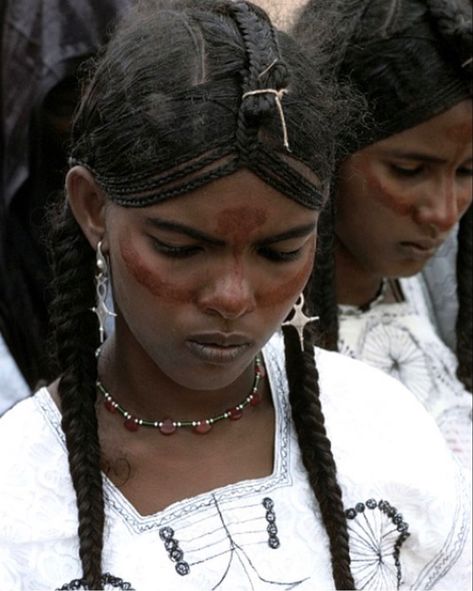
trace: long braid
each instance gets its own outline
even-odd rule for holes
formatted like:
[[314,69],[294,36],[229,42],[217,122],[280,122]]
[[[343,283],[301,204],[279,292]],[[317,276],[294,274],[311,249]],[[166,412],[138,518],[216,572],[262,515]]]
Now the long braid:
[[457,289],[459,304],[459,309],[456,324],[457,350],[458,366],[457,375],[468,391],[472,392],[472,377],[473,371],[472,367],[473,351],[472,341],[473,337],[473,296],[472,292],[473,272],[473,206],[470,206],[460,222],[458,238],[457,273]]
[[334,236],[335,214],[335,199],[329,199],[320,214],[318,223],[317,242],[317,249],[315,261],[314,277],[307,287],[307,301],[312,302],[315,308],[315,312],[319,318],[316,328],[316,341],[317,345],[326,349],[336,351],[338,350],[339,323],[335,281],[335,257]]
[[101,587],[101,558],[103,543],[104,511],[102,480],[100,465],[100,449],[95,409],[97,368],[95,354],[98,343],[97,320],[90,310],[94,304],[94,253],[73,217],[68,207],[56,225],[52,238],[53,262],[55,273],[55,296],[52,313],[57,363],[60,377],[58,389],[62,408],[62,428],[66,437],[70,473],[76,494],[78,513],[79,552],[83,570],[84,583],[90,588],[96,589]]
[[319,377],[314,357],[313,347],[306,328],[304,332],[304,351],[301,350],[299,337],[294,327],[288,326],[283,328],[285,341],[286,365],[289,387],[289,398],[303,462],[308,474],[310,485],[319,504],[323,522],[329,538],[333,576],[337,589],[354,589],[355,585],[350,568],[349,538],[341,491],[336,475],[336,465],[332,454],[330,441],[325,428],[325,421],[320,402]]

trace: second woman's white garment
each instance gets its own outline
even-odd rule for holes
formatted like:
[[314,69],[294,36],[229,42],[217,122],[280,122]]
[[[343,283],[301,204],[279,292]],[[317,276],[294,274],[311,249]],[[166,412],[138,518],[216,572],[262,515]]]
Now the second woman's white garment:
[[[469,503],[458,464],[453,460],[432,419],[400,383],[365,365],[334,353],[319,351],[317,356],[324,411],[347,510],[353,573],[358,589],[389,591],[396,589],[434,589],[464,591],[470,590]],[[275,590],[320,591],[334,589],[327,535],[303,466],[289,407],[282,340],[278,335],[263,349],[276,413],[275,431],[274,470],[269,477],[239,482],[178,502],[153,515],[141,516],[104,475],[106,522],[103,557],[104,584],[106,589],[185,591],[267,591]],[[55,589],[82,589],[77,534],[77,509],[69,473],[60,414],[45,388],[30,399],[21,403],[0,421],[0,473],[0,589],[11,591],[51,591]]]
[[472,462],[472,397],[456,376],[457,361],[455,356],[438,335],[431,319],[432,315],[421,281],[419,276],[399,281],[406,300],[400,303],[377,303],[365,311],[349,306],[340,306],[339,323],[339,351],[380,369],[399,380],[411,391],[433,417],[443,434],[450,448],[465,467],[471,470]]

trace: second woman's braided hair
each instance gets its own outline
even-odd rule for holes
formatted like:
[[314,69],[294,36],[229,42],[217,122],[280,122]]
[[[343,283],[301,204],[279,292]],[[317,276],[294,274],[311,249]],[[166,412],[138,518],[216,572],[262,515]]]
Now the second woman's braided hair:
[[[329,84],[321,83],[303,55],[289,38],[274,31],[263,11],[246,2],[229,2],[153,0],[148,11],[145,3],[122,23],[91,76],[73,126],[71,160],[88,168],[111,201],[125,207],[143,207],[186,192],[245,166],[265,181],[308,208],[320,210],[333,167],[335,140],[346,119],[346,105],[336,101]],[[56,361],[60,378],[59,389],[72,483],[77,497],[79,549],[83,572],[83,585],[95,589],[103,586],[101,562],[103,545],[104,515],[100,448],[95,415],[98,335],[96,317],[89,311],[94,305],[94,254],[67,205],[59,213],[52,242],[57,292],[51,321],[55,327]],[[286,332],[287,369],[293,417],[310,483],[319,504],[329,540],[335,584],[338,589],[354,588],[349,562],[347,526],[333,458],[320,404],[318,374],[309,342],[303,351],[289,328]],[[283,101],[282,114],[276,101]]]
[[[352,153],[370,144],[417,125],[450,108],[464,99],[472,97],[473,52],[472,47],[472,21],[471,8],[466,0],[310,0],[300,15],[293,32],[309,55],[320,56],[320,45],[325,46],[326,63],[322,66],[327,75],[336,77],[340,82],[349,81],[366,101],[369,115],[360,121],[359,132],[347,140],[347,150]],[[460,221],[458,240],[457,278],[459,307],[457,322],[457,341],[458,377],[471,393],[472,387],[472,358],[473,323],[472,294],[473,285],[472,266],[472,205]],[[329,211],[324,212],[320,226],[320,246],[317,253],[316,276],[313,298],[320,321],[321,343],[335,351],[338,346],[338,318],[335,291],[335,262],[333,248],[335,199],[328,204]],[[329,32],[321,38],[316,25],[319,19],[332,21]],[[333,194],[338,189],[334,183]]]

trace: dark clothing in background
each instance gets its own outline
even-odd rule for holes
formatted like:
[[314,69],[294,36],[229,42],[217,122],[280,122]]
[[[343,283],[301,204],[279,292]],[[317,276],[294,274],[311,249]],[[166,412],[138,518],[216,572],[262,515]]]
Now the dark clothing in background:
[[46,205],[52,203],[55,193],[62,190],[66,163],[66,147],[69,123],[79,96],[79,86],[76,75],[79,64],[86,58],[93,55],[106,40],[118,16],[131,4],[131,0],[8,0],[2,7],[1,37],[2,50],[0,98],[1,118],[0,237],[0,330],[14,358],[32,388],[40,378],[49,379],[45,372],[47,348],[46,340],[48,317],[47,313],[49,272],[43,236]]

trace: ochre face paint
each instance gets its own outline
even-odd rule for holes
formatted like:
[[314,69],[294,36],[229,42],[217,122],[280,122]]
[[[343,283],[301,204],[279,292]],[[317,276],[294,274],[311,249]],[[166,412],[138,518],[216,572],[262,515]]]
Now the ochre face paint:
[[446,130],[446,137],[457,143],[459,143],[462,148],[464,148],[472,142],[472,131],[471,126],[467,123],[463,123],[461,124],[453,125]]
[[160,276],[155,267],[150,268],[140,256],[128,236],[124,236],[119,241],[121,256],[129,271],[136,281],[149,291],[152,295],[169,301],[180,302],[188,302],[192,300],[193,295],[192,288],[179,287],[164,280]]
[[[199,294],[205,283],[205,279],[199,271],[187,274],[188,279],[180,285],[175,281],[166,281],[156,268],[157,262],[150,267],[137,251],[128,235],[123,235],[119,241],[121,256],[128,270],[138,283],[153,295],[171,303],[183,303],[198,302]],[[254,292],[257,305],[262,308],[273,306],[283,303],[286,299],[290,299],[303,288],[312,269],[315,246],[315,238],[302,266],[294,275],[284,275],[284,280],[276,282],[269,288],[262,282],[255,281],[250,287]],[[243,265],[241,259],[241,254],[234,252],[232,256],[234,261],[233,270],[237,282],[243,281]],[[245,233],[250,228],[256,228],[255,222],[262,223],[262,217],[258,218],[246,226]],[[243,230],[240,237],[240,244],[234,248],[242,248],[246,243],[243,239]],[[253,275],[251,268],[248,274]],[[226,222],[232,218],[226,217]],[[188,261],[191,268],[192,263]]]
[[410,216],[413,212],[413,203],[406,199],[406,191],[399,188],[391,188],[389,180],[384,180],[382,175],[378,172],[374,170],[370,161],[365,159],[360,159],[357,168],[358,173],[365,179],[368,195],[373,197],[384,206],[401,216]]
[[217,233],[226,239],[229,239],[234,245],[234,249],[240,249],[249,242],[254,231],[264,225],[268,217],[266,210],[259,208],[238,207],[226,209],[219,214],[217,218]]

